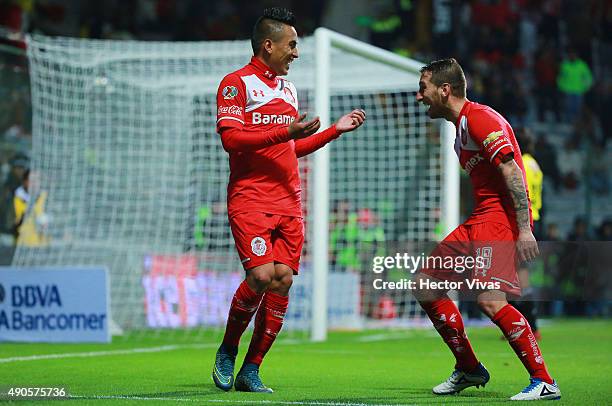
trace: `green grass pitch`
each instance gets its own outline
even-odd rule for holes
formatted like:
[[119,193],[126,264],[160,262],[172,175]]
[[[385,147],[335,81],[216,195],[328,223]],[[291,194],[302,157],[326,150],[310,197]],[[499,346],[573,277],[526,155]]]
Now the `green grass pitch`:
[[[176,339],[176,334],[158,334],[154,337],[120,338],[109,345],[0,344],[0,386],[40,387],[66,386],[76,398],[69,401],[73,404],[163,404],[182,403],[242,405],[250,404],[325,405],[499,404],[504,402],[528,384],[528,377],[522,366],[496,328],[467,328],[476,353],[491,373],[491,380],[485,389],[470,388],[456,396],[438,397],[431,394],[431,387],[446,379],[452,370],[453,361],[450,353],[433,329],[389,330],[331,333],[328,342],[322,343],[279,341],[268,355],[261,369],[262,380],[275,390],[274,394],[246,394],[233,391],[227,393],[214,388],[210,374],[217,343],[185,338]],[[543,339],[541,346],[551,373],[559,383],[563,397],[557,404],[596,405],[612,404],[612,321],[556,320],[542,326]],[[55,358],[26,359],[30,356],[56,354]],[[245,337],[239,357],[246,352],[247,341]],[[88,357],[76,357],[82,353],[89,353]],[[52,402],[36,401],[41,404]]]

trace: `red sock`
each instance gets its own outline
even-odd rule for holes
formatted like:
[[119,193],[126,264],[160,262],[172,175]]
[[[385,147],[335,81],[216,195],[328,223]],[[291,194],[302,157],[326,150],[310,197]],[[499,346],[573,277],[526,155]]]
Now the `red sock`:
[[456,361],[455,368],[467,372],[473,371],[479,364],[474,352],[465,332],[462,317],[455,303],[447,297],[443,297],[432,302],[424,302],[420,304],[428,315],[434,326],[455,357]]
[[255,320],[255,328],[249,349],[244,362],[247,363],[261,364],[265,355],[271,347],[283,325],[283,321],[288,307],[289,296],[283,296],[270,292],[266,292],[263,299]]
[[233,298],[229,312],[223,343],[225,346],[234,347],[238,346],[241,336],[248,325],[253,315],[256,311],[261,301],[263,294],[258,294],[252,290],[244,280],[237,289]]
[[532,378],[538,378],[548,383],[552,383],[553,381],[548,372],[538,345],[533,333],[529,324],[522,314],[511,305],[507,304],[495,314],[492,320],[502,331],[511,346],[529,373]]

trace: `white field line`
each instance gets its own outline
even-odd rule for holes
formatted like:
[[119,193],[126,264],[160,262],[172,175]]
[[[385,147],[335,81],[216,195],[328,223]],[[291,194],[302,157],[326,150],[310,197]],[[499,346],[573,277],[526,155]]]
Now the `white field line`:
[[209,399],[208,399],[201,399],[205,402],[218,403],[243,403],[270,404],[293,405],[323,406],[414,406],[414,404],[385,404],[365,403],[343,402],[334,402],[312,401],[285,401],[263,400],[254,401],[250,400]]
[[93,395],[89,396],[85,395],[71,395],[70,398],[75,399],[119,400],[154,401],[192,402],[202,403],[225,404],[251,404],[274,405],[294,405],[317,406],[412,406],[415,404],[381,404],[365,403],[343,402],[302,401],[257,400],[218,399],[202,399],[180,398],[149,397],[122,395]]
[[[384,333],[367,335],[356,338],[355,341],[360,342],[372,342],[385,341],[400,340],[404,339],[413,338],[417,336],[414,331],[406,330],[407,331]],[[438,332],[426,330],[428,331],[419,330],[421,338],[426,338],[439,337]]]
[[363,351],[353,350],[324,349],[310,348],[306,348],[302,346],[298,348],[283,349],[283,352],[296,353],[306,353],[321,354],[342,355],[359,354],[363,354]]
[[143,353],[152,353],[185,349],[192,348],[210,348],[218,346],[218,344],[211,343],[207,344],[196,344],[174,345],[169,345],[154,347],[147,347],[127,349],[117,350],[95,351],[85,352],[63,353],[23,356],[4,358],[0,358],[0,364],[7,363],[25,361],[31,361],[51,359],[76,358],[82,358],[119,355],[125,355]]
[[122,395],[70,395],[67,399],[81,399],[110,400],[123,400],[146,401],[160,401],[183,402],[202,402],[199,400],[187,398],[177,398],[149,397]]
[[[83,358],[118,355],[126,355],[142,353],[152,353],[194,348],[210,348],[215,347],[219,344],[213,343],[195,344],[171,345],[167,345],[155,347],[147,347],[118,350],[108,350],[84,352],[63,353],[22,356],[4,358],[0,358],[0,364],[6,363],[43,360],[73,358]],[[358,342],[364,342],[394,340],[404,338],[409,338],[410,334],[400,333],[385,333],[375,335],[360,337],[354,340]],[[276,344],[286,345],[307,344],[307,342],[291,339],[285,339]],[[328,350],[308,349],[313,352],[325,352]],[[342,351],[331,351],[330,352],[339,353]]]
[[[212,348],[217,346],[217,343],[206,343],[204,344],[188,344],[168,345],[153,347],[146,347],[129,349],[82,352],[47,354],[0,358],[0,364],[18,362],[45,360],[54,359],[77,358],[83,358],[107,356],[136,354],[143,353],[153,353],[185,349]],[[412,334],[404,332],[396,332],[392,333],[385,333],[359,337],[354,340],[357,342],[371,342],[393,340],[411,338]],[[291,339],[285,339],[276,344],[285,345],[308,344],[308,342]],[[302,350],[325,353],[328,350],[312,348]],[[340,354],[344,351],[337,351],[329,350],[331,352]],[[347,353],[352,352],[344,350]]]

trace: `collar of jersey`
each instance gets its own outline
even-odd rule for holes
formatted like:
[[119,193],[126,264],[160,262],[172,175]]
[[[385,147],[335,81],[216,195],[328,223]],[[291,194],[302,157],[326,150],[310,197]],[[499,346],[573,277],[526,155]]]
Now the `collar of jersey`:
[[276,73],[269,67],[264,63],[254,56],[251,59],[250,64],[256,71],[258,75],[270,81],[270,84],[276,85]]
[[468,109],[472,102],[466,99],[466,101],[462,107],[462,108],[457,119],[457,121],[455,124],[456,127],[459,128],[462,116],[467,115]]

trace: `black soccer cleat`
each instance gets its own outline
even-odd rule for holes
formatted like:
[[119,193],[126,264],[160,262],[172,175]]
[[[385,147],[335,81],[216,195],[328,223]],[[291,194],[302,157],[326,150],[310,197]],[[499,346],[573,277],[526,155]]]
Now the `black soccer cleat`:
[[480,386],[484,387],[491,377],[482,363],[479,363],[478,367],[473,371],[469,373],[456,369],[446,381],[433,388],[432,392],[437,395],[449,395],[458,393],[467,388],[473,386],[480,387]]
[[243,366],[237,375],[234,386],[237,391],[247,392],[268,393],[273,393],[272,389],[265,386],[262,382],[259,376],[259,366],[252,363],[248,363]]

